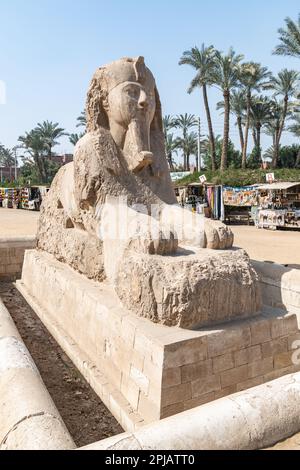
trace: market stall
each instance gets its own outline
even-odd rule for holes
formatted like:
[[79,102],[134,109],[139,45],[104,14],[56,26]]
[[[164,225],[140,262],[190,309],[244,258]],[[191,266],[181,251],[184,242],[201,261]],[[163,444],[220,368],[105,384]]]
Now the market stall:
[[235,222],[248,224],[253,223],[259,228],[267,228],[276,230],[278,228],[300,229],[300,183],[295,182],[272,183],[261,185],[257,184],[249,186],[239,187],[232,187],[205,183],[194,183],[176,188],[176,192],[178,203],[195,211],[203,213],[208,217],[231,224]]
[[49,189],[48,187],[44,186],[31,186],[33,187],[13,188],[0,188],[0,207],[7,208],[34,210],[39,210],[43,198]]
[[256,219],[256,226],[259,228],[267,228],[275,230],[279,228],[300,229],[300,183],[290,183],[275,183],[258,186],[257,190],[259,195],[259,206]]
[[229,187],[227,186],[223,187],[223,198],[225,209],[225,221],[229,224],[236,222],[246,222],[249,226],[252,221],[253,208],[255,208],[258,204],[258,200],[257,185],[250,185],[252,186],[238,187]]
[[195,182],[196,183],[191,183],[186,185],[180,186],[175,186],[175,193],[177,200],[178,204],[192,211],[200,211],[200,205],[201,207],[201,211],[205,210],[202,208],[207,208],[206,196],[205,191],[203,184]]

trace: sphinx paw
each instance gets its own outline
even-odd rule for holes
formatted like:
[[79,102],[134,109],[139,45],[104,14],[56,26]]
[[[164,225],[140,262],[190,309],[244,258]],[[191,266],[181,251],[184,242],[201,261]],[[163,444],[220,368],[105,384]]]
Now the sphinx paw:
[[204,228],[206,239],[206,247],[210,249],[221,250],[231,248],[234,240],[234,236],[230,228],[221,222],[208,219],[206,218]]
[[174,232],[170,231],[165,232],[160,230],[157,236],[139,236],[130,240],[130,248],[136,251],[141,253],[145,253],[153,255],[165,255],[172,254],[176,252],[178,247],[178,242],[176,234]]

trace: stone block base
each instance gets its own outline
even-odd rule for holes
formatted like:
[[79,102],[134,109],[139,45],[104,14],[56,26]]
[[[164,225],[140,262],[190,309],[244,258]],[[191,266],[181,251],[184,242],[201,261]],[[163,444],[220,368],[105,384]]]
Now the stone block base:
[[48,254],[34,250],[26,251],[21,282],[16,283],[20,291],[64,350],[69,356],[125,430],[131,431],[143,425],[260,384],[299,370],[300,366],[293,364],[295,341],[300,339],[297,316],[278,310],[267,308],[259,315],[251,319],[229,323],[212,328],[203,328],[196,331],[160,325],[134,315],[124,308],[112,288],[107,284],[94,282],[77,273]]

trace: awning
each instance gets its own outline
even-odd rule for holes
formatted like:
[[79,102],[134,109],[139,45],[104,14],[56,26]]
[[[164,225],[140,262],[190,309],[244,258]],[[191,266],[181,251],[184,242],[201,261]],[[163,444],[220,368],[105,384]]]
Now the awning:
[[284,182],[282,183],[274,183],[262,185],[257,187],[258,190],[285,190],[298,186],[300,186],[300,182]]

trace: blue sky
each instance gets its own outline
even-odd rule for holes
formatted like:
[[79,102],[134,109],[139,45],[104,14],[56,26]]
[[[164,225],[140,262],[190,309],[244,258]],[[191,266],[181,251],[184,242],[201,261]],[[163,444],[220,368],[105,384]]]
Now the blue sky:
[[[250,0],[246,2],[239,0],[216,0],[212,1],[192,0],[148,0],[0,0],[1,27],[0,32],[0,79],[6,83],[7,101],[5,105],[0,105],[0,142],[10,147],[16,145],[18,136],[34,127],[38,122],[47,119],[59,122],[70,133],[76,131],[76,118],[84,107],[86,90],[93,73],[97,67],[123,56],[145,55],[146,63],[155,75],[162,102],[164,114],[194,113],[203,117],[203,133],[207,130],[202,101],[199,90],[188,96],[186,91],[194,72],[187,66],[178,67],[178,61],[183,51],[195,45],[212,44],[224,52],[232,45],[238,53],[243,53],[246,60],[258,61],[269,67],[274,73],[285,67],[300,70],[300,60],[272,56],[271,51],[277,43],[277,29],[284,24],[284,17],[289,16],[295,19],[300,11],[299,0]],[[221,98],[218,90],[213,89],[209,92],[216,134],[222,133],[222,116],[214,110],[215,104]],[[67,152],[73,149],[65,138],[56,151]],[[231,136],[234,142],[238,144],[237,130],[233,125]],[[284,143],[290,143],[296,139],[285,134]],[[264,147],[272,144],[268,138],[263,138]]]

